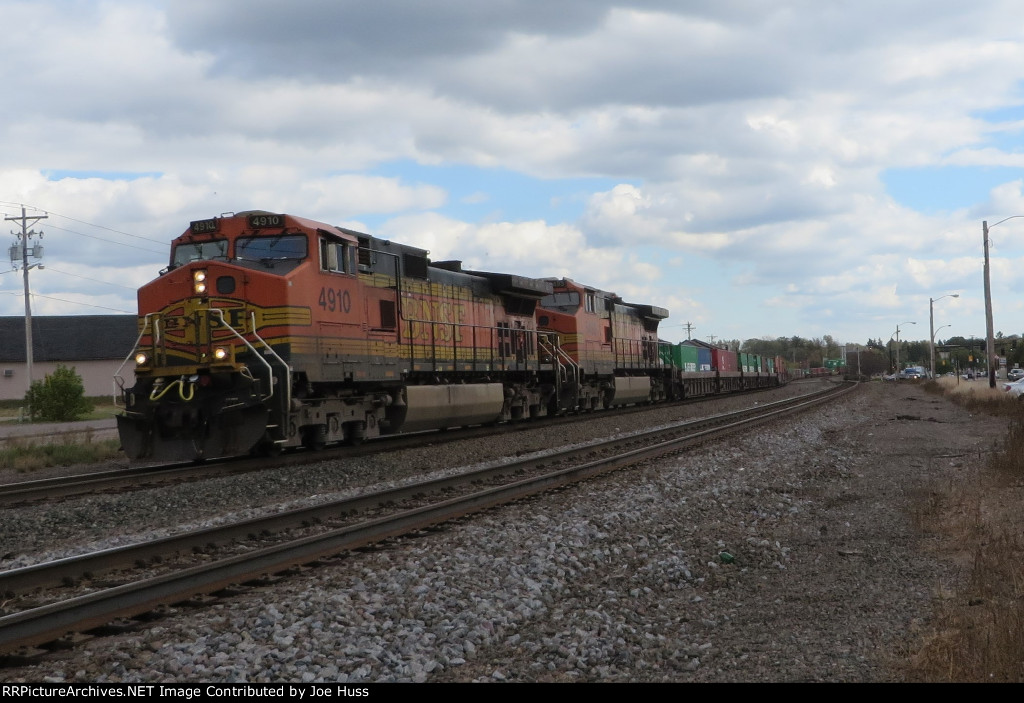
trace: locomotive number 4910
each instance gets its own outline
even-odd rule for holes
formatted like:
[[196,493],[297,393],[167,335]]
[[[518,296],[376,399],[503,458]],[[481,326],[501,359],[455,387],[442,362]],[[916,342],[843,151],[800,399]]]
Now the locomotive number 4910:
[[324,287],[320,290],[319,303],[320,307],[327,311],[332,312],[339,311],[348,314],[351,310],[351,297],[349,291]]
[[257,215],[249,215],[247,219],[248,227],[254,229],[284,227],[284,217],[280,215],[266,214],[259,214]]

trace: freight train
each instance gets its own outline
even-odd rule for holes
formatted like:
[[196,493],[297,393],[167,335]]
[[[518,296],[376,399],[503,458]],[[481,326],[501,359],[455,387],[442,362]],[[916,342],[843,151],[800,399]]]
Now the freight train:
[[[537,279],[512,274],[464,270],[460,261],[431,261],[426,250],[292,215],[253,211],[194,221],[171,245],[170,265],[138,291],[139,338],[117,377],[124,409],[116,418],[123,449],[131,459],[190,460],[363,440],[380,435],[499,422],[776,385],[786,381],[782,360],[739,354],[697,343],[671,345],[658,340],[658,325],[670,313],[659,306],[624,302],[619,296],[567,279]],[[120,373],[134,362],[134,385],[128,386]]]

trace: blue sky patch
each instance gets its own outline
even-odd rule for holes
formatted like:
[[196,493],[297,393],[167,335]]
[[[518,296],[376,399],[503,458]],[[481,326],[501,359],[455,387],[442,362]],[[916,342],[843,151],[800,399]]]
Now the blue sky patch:
[[1024,120],[1024,104],[1005,106],[989,110],[979,111],[973,114],[977,117],[986,121],[994,123],[1019,121]]
[[72,170],[51,169],[49,170],[42,170],[42,174],[50,181],[57,181],[65,179],[88,179],[95,178],[112,181],[131,181],[143,178],[159,178],[163,174],[159,172],[138,172],[104,171]]
[[588,198],[594,193],[610,190],[614,186],[628,181],[606,178],[539,179],[504,168],[486,168],[467,165],[423,165],[410,160],[403,160],[383,164],[368,174],[399,179],[406,185],[429,184],[444,188],[448,193],[448,201],[440,210],[442,214],[468,222],[544,220],[549,223],[574,222],[584,211]]

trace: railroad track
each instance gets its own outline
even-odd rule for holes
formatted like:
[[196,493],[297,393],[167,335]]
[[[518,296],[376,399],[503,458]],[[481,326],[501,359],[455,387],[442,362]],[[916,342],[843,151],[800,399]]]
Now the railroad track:
[[[236,592],[240,585],[255,582],[371,544],[428,528],[443,522],[667,454],[792,413],[804,411],[852,389],[848,386],[744,410],[680,423],[593,444],[364,495],[196,532],[0,573],[0,592],[15,594],[77,582],[79,591],[51,591],[55,600],[0,617],[0,649],[7,663],[21,663],[46,651],[35,646],[66,647],[76,634],[105,626],[120,618],[130,618],[221,591]],[[139,581],[137,572],[119,575],[125,582],[96,589],[95,577],[138,564],[150,572]],[[196,566],[189,550],[203,548],[208,563]],[[163,562],[161,573],[151,574],[153,561]],[[274,544],[266,543],[270,534],[280,535]],[[5,607],[17,607],[17,599],[6,602]]]
[[[11,506],[59,499],[95,493],[139,490],[163,484],[201,480],[336,459],[347,459],[479,437],[501,432],[525,431],[539,427],[536,422],[520,422],[491,427],[474,427],[454,429],[443,432],[431,431],[414,434],[383,437],[358,446],[335,446],[316,452],[302,450],[271,457],[238,457],[198,463],[194,462],[142,466],[34,480],[0,485],[0,506]],[[642,405],[599,411],[602,418],[648,411],[653,408],[668,408],[673,404],[660,404],[656,406]],[[589,413],[545,418],[544,425],[549,426],[580,421],[599,416]],[[737,394],[730,394],[679,401],[680,405],[731,397]],[[762,389],[745,393],[759,393]]]

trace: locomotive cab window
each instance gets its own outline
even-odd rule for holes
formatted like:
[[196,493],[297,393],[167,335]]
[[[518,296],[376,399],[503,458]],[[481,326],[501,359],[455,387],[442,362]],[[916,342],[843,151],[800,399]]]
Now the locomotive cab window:
[[172,266],[176,267],[190,262],[215,259],[228,259],[228,241],[224,239],[217,239],[203,242],[182,243],[175,246],[172,258]]
[[578,309],[580,304],[580,297],[578,293],[574,291],[568,292],[559,292],[548,295],[542,298],[539,304],[541,308],[565,314],[574,315]]
[[352,260],[352,248],[347,242],[340,242],[322,238],[320,242],[320,248],[321,270],[336,273],[352,273],[353,269]]
[[269,269],[276,273],[286,273],[300,264],[307,257],[307,239],[305,235],[282,235],[239,238],[236,243],[236,260],[238,264],[251,268],[260,268]]

